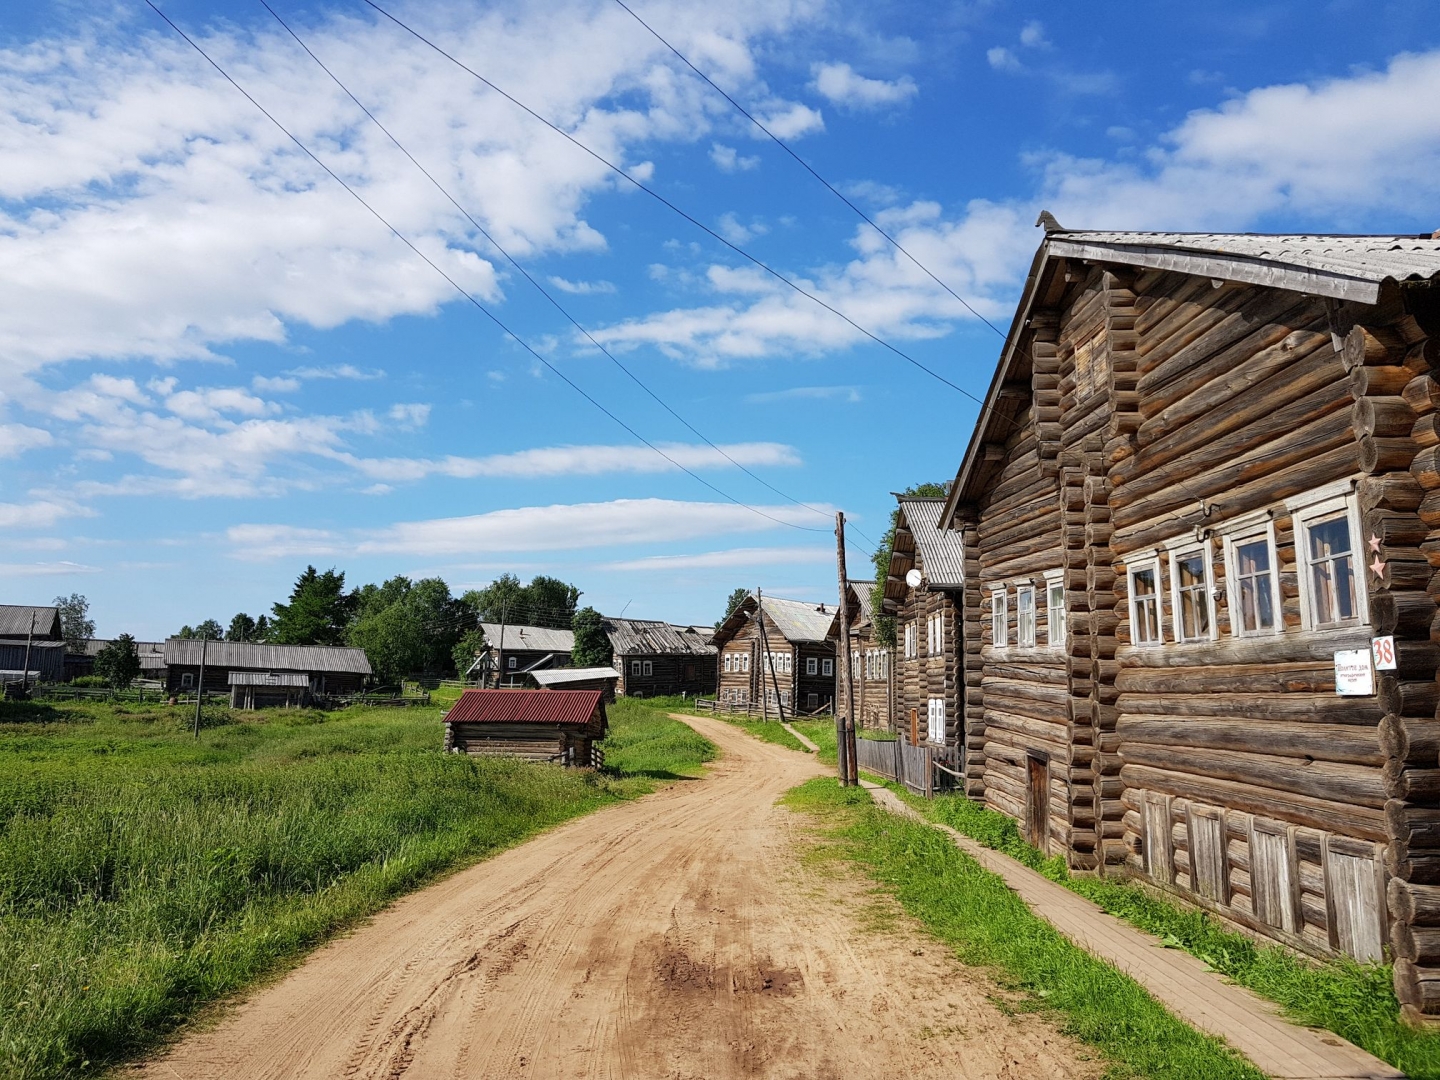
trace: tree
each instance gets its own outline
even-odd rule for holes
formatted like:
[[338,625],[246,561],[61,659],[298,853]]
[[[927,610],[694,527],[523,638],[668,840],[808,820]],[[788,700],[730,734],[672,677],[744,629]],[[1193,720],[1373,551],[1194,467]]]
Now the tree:
[[207,619],[195,626],[184,625],[175,637],[183,639],[197,639],[204,638],[210,640],[220,640],[224,638],[224,632],[219,622],[213,619]]
[[263,613],[256,618],[254,630],[250,640],[257,642],[266,642],[270,640],[271,623],[268,616]]
[[438,577],[413,582],[400,575],[378,586],[370,584],[353,593],[356,616],[346,635],[350,644],[364,649],[377,673],[389,681],[417,671],[447,672],[456,661],[456,643],[475,626],[475,616],[468,606],[451,596],[448,585]]
[[225,640],[232,641],[247,642],[257,640],[256,633],[257,621],[247,614],[242,612],[233,616],[225,636]]
[[561,629],[569,628],[582,592],[576,587],[552,577],[538,575],[527,586],[515,575],[505,572],[484,589],[467,591],[461,599],[473,611],[480,622],[520,624]]
[[62,627],[62,633],[66,643],[67,650],[72,653],[83,653],[87,641],[95,636],[95,622],[88,618],[89,600],[80,593],[72,593],[69,597],[61,596],[55,597],[54,604],[59,610]]
[[588,606],[576,612],[571,623],[574,636],[571,658],[572,664],[577,667],[596,667],[610,664],[613,658],[612,646],[604,628],[602,616],[592,607]]
[[[882,615],[885,583],[888,573],[900,513],[898,505],[891,513],[888,529],[882,536],[879,546],[872,556],[875,580],[871,595],[876,639],[877,643],[887,648],[895,647],[896,642],[895,621],[893,617]],[[928,497],[945,497],[948,493],[945,484],[931,483],[921,483],[906,489],[901,495]]]
[[288,604],[277,603],[272,606],[274,617],[268,636],[269,641],[280,644],[299,645],[340,645],[344,643],[354,604],[353,596],[347,596],[344,590],[344,574],[332,568],[321,574],[312,566],[308,566],[296,581]]
[[95,674],[106,680],[109,685],[117,689],[126,689],[141,673],[141,665],[139,656],[132,635],[122,634],[102,649],[97,656],[94,665]]
[[750,595],[750,591],[743,587],[737,587],[728,596],[725,611],[721,619],[716,621],[715,627],[717,631],[734,611],[741,606]]
[[474,662],[477,656],[484,647],[486,640],[483,629],[477,627],[463,634],[452,648],[452,658],[458,675],[463,677]]

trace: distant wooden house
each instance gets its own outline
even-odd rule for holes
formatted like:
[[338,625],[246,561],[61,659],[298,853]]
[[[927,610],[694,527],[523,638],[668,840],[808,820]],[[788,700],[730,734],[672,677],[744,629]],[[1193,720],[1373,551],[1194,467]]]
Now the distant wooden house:
[[58,682],[64,679],[65,647],[58,608],[21,605],[0,605],[0,682]]
[[609,728],[601,689],[576,690],[471,688],[465,691],[444,717],[444,750],[480,756],[505,756],[582,767],[603,765],[601,744]]
[[[913,743],[927,742],[949,769],[980,779],[983,769],[983,750],[960,725],[965,683],[965,653],[961,645],[962,604],[966,581],[962,534],[938,528],[945,499],[915,496],[898,496],[898,520],[885,586],[885,613],[894,616],[897,648],[894,690],[896,729]],[[1028,597],[1033,622],[1034,595]]]
[[229,694],[236,707],[246,708],[307,703],[311,700],[355,694],[363,690],[373,670],[363,649],[325,646],[298,646],[172,638],[165,642],[166,689],[172,694],[194,692],[200,683],[202,654],[204,663],[203,682],[204,692]]
[[850,627],[851,646],[850,651],[852,681],[857,721],[863,728],[889,730],[892,725],[892,708],[890,670],[892,650],[878,642],[872,599],[874,581],[851,580],[847,583],[851,597],[852,621]]
[[965,639],[954,663],[966,675],[965,731],[984,750],[983,799],[1021,822],[1032,842],[1078,869],[1138,877],[1251,930],[1311,953],[1394,961],[1395,989],[1409,1016],[1440,1015],[1440,735],[1436,598],[1440,593],[1440,239],[1413,236],[1323,237],[1051,231],[1038,251],[977,426],[939,522],[965,549]]
[[[163,682],[165,673],[164,641],[134,641],[142,672],[138,678]],[[104,648],[111,644],[111,639],[88,639],[85,643],[81,653],[67,653],[65,660],[67,681],[82,676],[94,674],[94,660]]]
[[0,640],[17,640],[23,642],[28,639],[39,641],[64,641],[59,609],[52,606],[0,605]]
[[719,651],[719,674],[718,701],[721,706],[767,709],[774,714],[782,706],[786,715],[832,709],[836,691],[835,657],[839,614],[833,605],[765,596],[760,600],[752,593],[723,623],[710,639]]
[[620,672],[613,666],[579,668],[554,668],[537,670],[527,674],[526,679],[534,688],[575,690],[598,689],[602,691],[602,699],[609,705],[615,701],[617,684],[620,679]]
[[524,686],[524,675],[531,672],[570,665],[574,636],[571,630],[511,624],[481,623],[486,641],[467,675],[479,677],[483,686]]
[[660,621],[616,618],[604,618],[603,626],[611,644],[614,666],[622,673],[617,692],[623,695],[637,697],[686,694],[696,696],[715,694],[717,682],[717,649],[709,640],[714,631],[710,628],[674,625]]

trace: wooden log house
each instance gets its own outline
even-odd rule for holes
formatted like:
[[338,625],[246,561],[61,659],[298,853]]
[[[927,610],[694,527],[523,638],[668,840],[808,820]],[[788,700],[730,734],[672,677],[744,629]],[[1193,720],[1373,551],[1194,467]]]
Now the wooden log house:
[[713,695],[717,686],[717,649],[709,640],[713,632],[710,628],[672,625],[661,621],[613,618],[606,617],[602,624],[611,644],[614,665],[621,674],[617,692],[623,695],[638,697],[685,694],[691,696]]
[[[313,699],[361,693],[373,671],[363,649],[328,646],[295,646],[255,643],[172,638],[165,642],[165,678],[168,693],[193,693],[203,678],[204,693],[229,695],[236,707],[263,707],[268,704],[308,703]],[[267,685],[265,676],[284,676]],[[232,675],[245,673],[245,677],[232,681]]]
[[898,507],[894,542],[885,585],[885,613],[896,617],[896,648],[894,688],[896,730],[912,744],[929,743],[937,760],[951,770],[968,776],[967,792],[977,796],[983,792],[983,727],[966,730],[960,724],[968,654],[961,646],[964,591],[966,587],[964,533],[938,527],[945,504],[944,498],[897,495]]
[[832,708],[836,691],[835,655],[839,613],[830,605],[765,596],[759,602],[753,593],[732,612],[710,639],[719,652],[719,688],[717,701],[723,707],[776,711],[779,705],[786,715],[815,712]]
[[444,717],[444,751],[479,756],[504,756],[576,767],[598,767],[604,763],[600,745],[609,730],[602,690],[515,689],[467,688]]
[[891,681],[890,677],[892,650],[880,643],[877,637],[872,598],[875,581],[852,580],[847,582],[852,618],[850,630],[851,646],[851,671],[857,723],[868,729],[890,730],[892,725]]
[[472,667],[465,673],[467,677],[478,675],[483,686],[523,687],[525,683],[525,677],[529,672],[570,665],[575,636],[571,630],[513,624],[482,622],[480,626],[485,640]]
[[[1079,869],[1139,876],[1233,922],[1312,954],[1394,959],[1396,992],[1410,1017],[1440,1014],[1440,693],[1436,678],[1440,575],[1440,240],[1425,236],[1334,237],[1068,232],[1051,227],[1036,256],[982,413],[940,521],[966,540],[966,670],[965,728],[983,740],[985,802],[1023,822],[1033,842]],[[1372,672],[1368,650],[1377,637],[1394,636],[1395,667]]]

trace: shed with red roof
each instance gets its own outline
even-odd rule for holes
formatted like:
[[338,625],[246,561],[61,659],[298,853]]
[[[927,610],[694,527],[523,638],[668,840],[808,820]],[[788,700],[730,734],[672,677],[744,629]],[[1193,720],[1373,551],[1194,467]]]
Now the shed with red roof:
[[582,767],[600,767],[604,759],[599,745],[609,729],[601,690],[502,689],[468,688],[445,716],[445,751],[482,756],[505,756]]

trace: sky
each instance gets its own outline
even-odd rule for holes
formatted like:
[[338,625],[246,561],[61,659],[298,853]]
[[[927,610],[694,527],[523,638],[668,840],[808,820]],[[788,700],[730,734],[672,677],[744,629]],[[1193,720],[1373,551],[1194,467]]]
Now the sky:
[[441,575],[457,593],[507,572],[561,576],[605,614],[708,624],[737,585],[821,603],[836,597],[834,511],[848,516],[851,577],[865,576],[897,489],[954,476],[1040,235],[1033,222],[1047,208],[1068,228],[1411,233],[1440,229],[1440,25],[1429,2],[1151,4],[1146,8],[831,0],[633,1],[636,14],[906,248],[921,270],[691,70],[615,0],[532,3],[385,0],[340,2],[155,0],[234,81],[229,82],[143,2],[44,1],[0,10],[0,603],[48,603],[56,594],[86,594],[100,634],[160,638],[189,623],[269,610],[307,564],[344,570],[349,583]]

